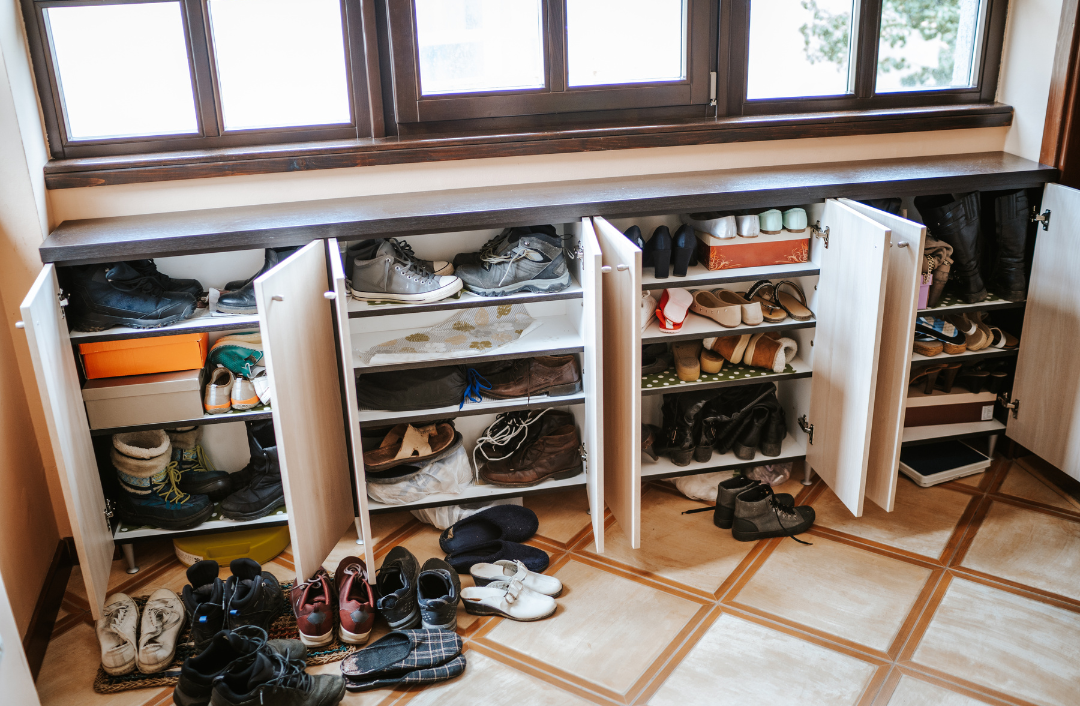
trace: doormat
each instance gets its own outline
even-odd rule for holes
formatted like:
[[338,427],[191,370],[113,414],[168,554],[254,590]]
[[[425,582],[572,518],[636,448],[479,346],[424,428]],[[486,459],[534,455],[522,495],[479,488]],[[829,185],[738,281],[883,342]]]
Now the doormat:
[[[137,670],[124,675],[115,676],[107,674],[100,664],[93,685],[94,691],[103,694],[117,693],[134,689],[172,687],[178,683],[182,664],[190,656],[196,654],[190,635],[190,621],[185,618],[185,626],[180,633],[174,659],[167,670],[153,674],[143,674]],[[309,667],[341,661],[364,646],[350,645],[341,642],[335,629],[333,642],[323,648],[308,648],[306,662]],[[290,582],[280,584],[286,597],[283,609],[268,631],[268,639],[299,639],[297,623],[288,600],[288,595],[294,583]],[[149,596],[132,597],[141,612]]]

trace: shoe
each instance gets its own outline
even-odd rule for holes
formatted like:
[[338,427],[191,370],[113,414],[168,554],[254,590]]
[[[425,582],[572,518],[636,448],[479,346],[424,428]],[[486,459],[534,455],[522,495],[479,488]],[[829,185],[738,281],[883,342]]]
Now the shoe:
[[541,234],[553,237],[559,237],[554,225],[535,225],[505,229],[498,235],[492,238],[482,246],[479,252],[456,254],[452,263],[456,267],[466,264],[481,264],[486,258],[491,256],[509,240],[517,241],[523,236],[534,234]]
[[329,644],[333,641],[335,632],[335,614],[338,604],[338,596],[327,572],[321,566],[308,581],[295,585],[290,592],[290,602],[296,621],[301,642],[308,647],[321,647]]
[[173,530],[190,528],[208,519],[214,508],[205,495],[191,495],[180,490],[181,473],[177,463],[172,460],[172,451],[169,438],[164,430],[147,430],[113,435],[110,456],[121,489],[116,498],[118,515],[127,524]]
[[924,394],[931,395],[936,387],[937,379],[939,375],[947,366],[946,364],[935,364],[922,367],[915,371],[909,378],[909,386],[922,383]]
[[257,652],[275,652],[290,660],[303,660],[308,652],[299,640],[267,640],[267,632],[255,626],[243,626],[234,631],[222,630],[212,636],[203,647],[197,648],[196,653],[186,659],[181,667],[178,680],[173,693],[173,702],[179,706],[207,706],[211,701],[214,681],[229,672],[245,666],[252,661]]
[[442,533],[439,540],[440,548],[447,554],[462,551],[470,547],[498,540],[517,543],[526,541],[536,534],[539,524],[536,514],[528,508],[517,505],[497,505],[483,510],[460,520]]
[[467,290],[483,296],[503,296],[520,292],[559,292],[571,285],[571,278],[566,263],[563,236],[534,232],[529,234],[512,234],[496,246],[492,252],[481,257],[478,263],[466,263],[459,266],[457,272]]
[[737,541],[754,541],[774,537],[792,537],[805,531],[811,527],[815,518],[814,509],[809,506],[788,506],[780,502],[768,485],[762,484],[756,487],[745,490],[736,497],[732,535]]
[[705,417],[713,424],[712,437],[712,446],[718,453],[725,454],[731,452],[735,444],[741,437],[751,418],[754,407],[771,405],[775,399],[776,386],[772,382],[728,388],[718,391],[705,412]]
[[642,347],[642,375],[647,375],[662,372],[669,368],[673,358],[668,350],[667,344],[647,344]]
[[175,463],[180,474],[180,480],[177,485],[182,492],[193,495],[206,495],[213,501],[217,501],[228,495],[232,489],[231,474],[224,471],[215,470],[205,454],[200,442],[203,426],[194,426],[180,429],[166,429],[172,448],[171,460]]
[[[421,686],[445,681],[461,675],[466,667],[466,656],[462,654],[463,641],[456,633],[438,630],[406,630],[391,633],[382,637],[368,648],[349,655],[342,661],[340,669],[346,680],[346,688],[351,692],[361,692],[381,688],[390,689],[397,686]],[[484,700],[483,694],[478,694],[480,702]]]
[[[433,422],[415,426],[411,424],[399,424],[390,428],[371,429],[366,436],[363,456],[364,466],[369,472],[379,473],[401,465],[413,465],[438,461],[452,454],[462,443],[461,435],[450,422]],[[377,438],[381,435],[381,441]]]
[[375,599],[366,565],[359,557],[347,556],[340,561],[333,578],[338,597],[339,638],[344,644],[361,645],[367,642],[373,629],[375,617]]
[[258,399],[260,404],[267,405],[271,402],[271,391],[269,378],[264,368],[257,371],[251,381],[252,386]]
[[191,622],[191,639],[197,652],[201,652],[210,642],[217,633],[224,629],[225,621],[224,594],[225,584],[219,577],[219,566],[216,560],[202,560],[195,563],[185,571],[189,583],[183,587],[181,594],[186,613]]
[[672,256],[673,274],[677,277],[683,277],[687,275],[688,267],[697,264],[696,259],[697,239],[691,226],[683,224],[676,232],[672,241]]
[[152,674],[166,670],[173,660],[175,654],[177,638],[184,625],[185,613],[184,604],[174,592],[166,588],[159,588],[150,595],[143,609],[140,626],[139,648],[136,657],[136,663],[140,672],[144,674]]
[[483,397],[495,399],[509,399],[534,396],[545,394],[550,397],[576,394],[582,390],[582,378],[580,366],[576,355],[561,355],[557,356],[540,356],[477,366],[476,370],[490,383],[490,388],[482,391]]
[[966,337],[952,324],[943,319],[929,316],[918,316],[916,322],[915,333],[941,341],[945,353],[952,355],[960,354],[966,351]]
[[144,276],[154,280],[160,291],[182,293],[191,295],[197,302],[207,291],[197,279],[178,279],[170,277],[160,272],[152,259],[127,261],[128,265]]
[[742,304],[723,301],[712,292],[705,290],[700,290],[693,293],[693,298],[689,308],[690,312],[706,317],[727,328],[738,327],[742,322]]
[[674,434],[666,446],[667,454],[674,465],[682,467],[689,465],[698,447],[702,431],[702,423],[706,406],[718,393],[712,390],[699,391],[677,394],[677,404],[678,414],[674,428]]
[[700,377],[701,370],[700,365],[700,354],[702,350],[702,345],[700,341],[681,341],[673,344],[671,349],[674,359],[677,377],[683,382],[696,382]]
[[469,573],[474,565],[482,563],[492,564],[501,561],[519,561],[531,571],[539,573],[544,571],[549,566],[549,555],[542,550],[529,545],[500,540],[495,540],[481,544],[470,545],[459,551],[447,554],[445,560],[460,574]]
[[703,346],[721,355],[725,360],[734,365],[742,363],[747,346],[751,338],[751,334],[743,334],[741,335],[735,335],[719,337],[710,337],[703,339]]
[[197,299],[190,294],[162,290],[157,277],[140,272],[128,262],[120,262],[113,265],[95,265],[71,267],[64,288],[70,302],[69,309],[75,329],[82,331],[101,331],[116,325],[142,329],[163,327],[189,318],[194,314]]
[[225,590],[226,629],[234,630],[242,626],[254,625],[268,632],[273,623],[282,612],[285,605],[285,597],[279,582],[273,574],[263,570],[258,562],[247,558],[237,558],[230,563],[231,576],[226,580]]
[[788,316],[797,321],[809,321],[814,319],[813,312],[807,308],[807,298],[801,286],[789,280],[785,280],[773,285],[772,294],[775,303],[785,311]]
[[693,297],[687,290],[680,288],[666,288],[661,296],[656,312],[659,323],[659,331],[665,333],[674,333],[680,330],[687,316],[688,311],[693,301]]
[[645,243],[642,262],[644,267],[653,267],[655,279],[666,279],[669,275],[669,270],[672,257],[673,244],[669,229],[662,225],[655,229],[650,239]]
[[770,209],[758,214],[759,222],[759,229],[761,234],[775,235],[781,233],[783,229],[783,215],[778,209]]
[[756,215],[737,215],[736,220],[737,224],[736,229],[739,237],[748,238],[757,238],[760,234],[760,218]]
[[[761,481],[749,478],[740,475],[718,483],[717,499],[713,519],[714,525],[721,529],[731,529],[734,523],[736,499],[739,494],[745,491],[762,485]],[[776,499],[780,504],[790,507],[794,507],[794,498],[789,494],[775,494]]]
[[990,279],[990,288],[1000,296],[1008,301],[1023,301],[1027,294],[1027,284],[1025,272],[1025,261],[1028,233],[1030,226],[1030,206],[1026,191],[1021,190],[998,197],[993,200],[996,243],[996,257]]
[[[296,247],[274,249],[270,248],[265,249],[263,267],[240,287],[222,293],[217,302],[216,308],[219,313],[252,315],[257,313],[257,307],[254,290],[254,280],[276,266],[299,248]],[[230,282],[234,286],[237,282]]]
[[696,230],[710,235],[719,239],[732,239],[736,237],[737,231],[737,218],[733,215],[727,215],[717,212],[701,212],[703,213],[681,214],[680,221]]
[[456,612],[461,593],[460,580],[457,573],[451,566],[441,559],[433,557],[427,560],[421,568],[417,583],[417,597],[420,611],[422,628],[426,630],[444,630],[454,632],[457,627]]
[[945,364],[936,381],[937,388],[943,390],[946,394],[951,393],[957,376],[962,366],[960,363],[954,363],[950,364]]
[[636,225],[631,225],[624,233],[625,237],[633,243],[640,249],[644,249],[644,241],[643,241],[640,228]]
[[404,630],[418,628],[422,622],[417,599],[417,585],[420,569],[417,559],[409,550],[401,546],[395,546],[386,556],[377,573],[377,608],[392,630]]
[[760,442],[769,417],[769,409],[763,406],[753,407],[749,421],[733,447],[734,455],[741,460],[753,460]]
[[947,314],[943,317],[945,321],[955,327],[964,337],[966,350],[974,352],[985,348],[990,345],[992,337],[988,328],[979,326],[979,323],[962,313],[956,314]]
[[781,454],[783,440],[787,437],[786,415],[784,410],[774,396],[768,401],[769,413],[769,418],[761,437],[759,450],[766,456],[775,457]]
[[763,321],[770,323],[780,323],[788,319],[788,313],[776,302],[775,286],[768,280],[758,280],[746,293],[741,294],[747,301],[760,304]]
[[[479,476],[487,483],[507,487],[531,487],[546,481],[570,478],[583,472],[582,453],[583,446],[572,414],[553,410],[543,410],[528,422],[524,438],[510,455],[486,453],[483,443],[497,437],[490,427],[476,444],[484,451],[485,461],[478,465]],[[497,417],[495,424],[500,424]]]
[[[374,257],[385,239],[370,239],[351,244],[347,249],[343,257],[343,262],[346,279],[352,280],[355,260],[369,260]],[[454,274],[454,265],[446,261],[434,261],[422,260],[415,255],[411,245],[404,239],[392,239],[401,256],[412,261],[419,267],[436,276],[449,276]]]
[[466,587],[462,593],[463,603],[467,612],[476,615],[495,615],[518,621],[533,621],[540,620],[554,614],[557,606],[554,598],[530,590],[517,581],[496,581],[481,587]]
[[660,437],[661,429],[657,426],[646,424],[641,424],[641,449],[643,453],[654,461],[657,461],[659,457],[656,447]]
[[243,377],[236,377],[230,391],[230,402],[232,410],[241,411],[246,411],[254,408],[260,405],[261,401],[251,381]]
[[231,371],[219,365],[213,371],[209,382],[206,387],[204,395],[204,409],[206,413],[211,415],[228,413],[232,408],[231,396],[235,378]]
[[742,364],[768,370],[774,373],[781,373],[785,371],[788,364],[794,359],[797,352],[797,343],[792,339],[784,337],[778,332],[767,332],[753,335],[747,343],[742,358]]
[[732,291],[721,289],[714,289],[711,293],[714,297],[725,305],[735,307],[739,307],[742,323],[749,326],[755,326],[761,324],[763,320],[763,315],[761,303],[756,302],[751,302],[743,295]]
[[221,337],[211,346],[207,358],[207,369],[213,369],[219,367],[227,368],[235,376],[240,377],[253,378],[259,370],[264,370],[263,361],[264,354],[260,331],[249,331],[228,334]]
[[941,354],[944,348],[942,341],[924,334],[917,334],[914,336],[913,351],[916,353],[928,357],[932,357]]
[[116,593],[107,597],[101,615],[95,627],[101,650],[101,664],[106,673],[115,676],[127,674],[135,670],[137,650],[136,632],[139,619],[139,610],[133,599],[123,593]]
[[274,430],[272,420],[260,420],[246,423],[250,457],[248,464],[235,475],[233,482],[234,491],[221,504],[220,508],[224,517],[236,520],[251,520],[266,516],[285,503]]
[[711,374],[717,374],[723,369],[724,358],[719,354],[711,350],[701,347],[699,357],[699,365],[702,373]]
[[804,209],[798,207],[785,210],[782,214],[783,230],[793,233],[800,233],[805,232],[807,225],[807,215]]
[[280,706],[335,706],[345,697],[345,681],[342,676],[326,674],[313,675],[305,673],[306,663],[302,660],[288,658],[275,652],[259,651],[254,656],[250,664],[242,669],[228,670],[214,682],[211,701],[212,706]]
[[641,293],[640,308],[640,318],[641,330],[644,332],[655,316],[658,302],[655,296],[653,296],[652,290],[643,290]]
[[481,563],[473,565],[469,570],[476,586],[483,587],[497,581],[518,581],[526,588],[532,591],[555,598],[562,594],[563,586],[561,581],[557,578],[530,571],[521,561],[515,561],[502,560],[494,563]]
[[354,258],[350,283],[350,293],[353,299],[413,303],[427,303],[436,302],[458,293],[463,288],[462,280],[455,276],[437,276],[416,263],[415,259],[395,240],[383,240],[367,259]]
[[951,195],[925,196],[916,197],[914,203],[928,229],[928,234],[952,246],[951,278],[961,299],[967,303],[975,303],[985,300],[987,292],[979,270],[980,256],[980,197],[978,192],[971,192],[954,201]]

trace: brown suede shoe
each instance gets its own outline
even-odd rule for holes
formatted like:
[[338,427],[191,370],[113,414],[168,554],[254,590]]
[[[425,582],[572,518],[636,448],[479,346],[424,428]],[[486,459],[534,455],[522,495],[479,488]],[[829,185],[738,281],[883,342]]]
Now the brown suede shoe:
[[581,371],[576,355],[561,355],[559,356],[541,356],[525,359],[518,359],[479,368],[478,372],[486,378],[492,387],[482,392],[484,396],[496,399],[506,399],[544,394],[551,396],[563,396],[581,392]]
[[[572,417],[569,413],[553,411],[536,420],[530,427],[523,443],[511,454],[511,448],[503,447],[503,454],[487,453],[492,460],[486,460],[480,471],[480,476],[489,484],[516,487],[534,486],[546,480],[568,478],[582,472],[581,441]],[[508,453],[508,458],[498,458]]]

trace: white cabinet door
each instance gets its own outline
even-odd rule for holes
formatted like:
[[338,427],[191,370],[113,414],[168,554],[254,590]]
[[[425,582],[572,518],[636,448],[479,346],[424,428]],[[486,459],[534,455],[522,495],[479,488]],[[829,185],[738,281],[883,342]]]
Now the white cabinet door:
[[820,226],[827,234],[826,246],[821,251],[818,289],[809,421],[813,425],[810,443],[807,448],[807,461],[856,517],[862,516],[870,446],[871,418],[875,403],[879,345],[890,242],[890,230],[838,201],[828,200],[825,205]]
[[298,581],[307,580],[321,565],[353,521],[352,497],[339,373],[339,354],[335,339],[335,309],[328,297],[328,268],[325,243],[318,241],[308,244],[255,281],[255,291],[267,369],[272,395],[273,420],[289,521],[290,534]]
[[604,465],[604,490],[606,502],[634,549],[640,546],[641,516],[641,333],[639,313],[641,290],[641,251],[618,230],[604,219],[598,217],[592,219],[601,251],[602,266],[603,349],[605,353],[603,364],[603,426],[605,439],[618,441],[607,446]]
[[337,239],[329,239],[327,250],[334,295],[339,363],[343,375],[345,398],[345,416],[347,423],[347,438],[350,445],[360,525],[359,535],[364,541],[365,562],[371,575],[374,575],[374,548],[371,530],[367,491],[359,422],[356,380],[354,372],[348,309],[349,294]]
[[1080,369],[1076,362],[1077,347],[1080,343],[1080,292],[1075,283],[1080,268],[1080,191],[1055,184],[1046,184],[1040,210],[1051,212],[1047,229],[1038,228],[1012,397],[1019,406],[1011,413],[1007,422],[1007,436],[1074,478],[1080,479]]
[[602,553],[604,549],[604,522],[605,512],[604,489],[604,386],[603,373],[604,369],[602,256],[591,219],[585,218],[582,222],[580,241],[582,246],[581,281],[584,294],[583,327],[584,350],[583,371],[583,382],[585,398],[585,426],[583,438],[586,454],[588,492],[596,552]]
[[925,226],[854,201],[840,199],[841,203],[885,226],[892,231],[892,244],[888,259],[875,399],[872,417],[872,431],[866,482],[866,497],[890,513],[894,508],[900,449],[903,435],[903,424],[912,352],[912,343],[917,313],[922,254],[926,230]]
[[95,619],[99,618],[106,595],[114,548],[112,534],[106,516],[106,506],[91,438],[67,324],[60,301],[60,290],[55,267],[51,264],[44,267],[20,307],[48,429],[55,461],[59,474],[90,606]]

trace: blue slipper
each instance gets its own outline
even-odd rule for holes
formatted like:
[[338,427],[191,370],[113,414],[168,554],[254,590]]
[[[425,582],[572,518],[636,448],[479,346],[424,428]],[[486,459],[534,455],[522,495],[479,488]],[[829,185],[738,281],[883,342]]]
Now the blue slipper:
[[534,547],[513,542],[496,540],[466,548],[456,553],[450,554],[444,559],[460,574],[467,574],[473,565],[480,563],[494,563],[501,560],[520,561],[531,571],[540,573],[545,570],[549,563],[549,556],[542,550]]
[[470,516],[458,522],[442,533],[439,540],[441,549],[448,554],[462,551],[473,546],[497,540],[512,542],[522,542],[530,538],[536,533],[539,523],[536,514],[530,509],[516,505],[497,505]]

